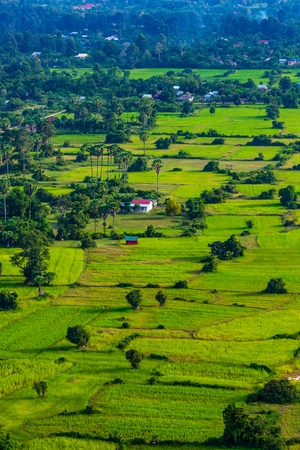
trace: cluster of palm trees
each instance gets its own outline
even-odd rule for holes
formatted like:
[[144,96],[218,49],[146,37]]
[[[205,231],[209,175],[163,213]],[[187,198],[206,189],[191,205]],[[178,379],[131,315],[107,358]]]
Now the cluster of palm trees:
[[111,179],[112,175],[120,181],[127,182],[127,174],[128,168],[134,158],[131,152],[125,150],[117,145],[112,145],[96,144],[91,146],[85,147],[89,155],[91,171],[91,178],[96,180],[98,182],[103,180],[103,170],[104,164],[106,167],[106,179]]

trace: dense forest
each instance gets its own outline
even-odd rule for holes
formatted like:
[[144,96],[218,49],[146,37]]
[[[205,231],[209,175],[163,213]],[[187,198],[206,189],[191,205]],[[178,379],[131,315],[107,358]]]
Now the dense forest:
[[237,66],[242,68],[277,67],[279,59],[297,58],[299,54],[298,43],[298,33],[300,6],[298,1],[270,1],[260,4],[250,0],[241,2],[212,0],[205,2],[201,0],[193,2],[179,0],[175,2],[158,0],[154,2],[126,1],[117,1],[80,4],[73,2],[64,2],[32,3],[27,1],[17,2],[3,2],[0,6],[0,57],[3,64],[31,56],[32,52],[39,52],[43,63],[48,66],[68,67],[76,63],[80,65],[84,61],[73,57],[82,51],[90,56],[84,62],[84,66],[99,63],[106,66],[113,64],[123,68],[146,67],[200,67]]

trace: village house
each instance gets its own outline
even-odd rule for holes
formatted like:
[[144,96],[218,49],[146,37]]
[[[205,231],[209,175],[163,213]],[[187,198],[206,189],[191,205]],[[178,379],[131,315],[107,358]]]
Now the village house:
[[73,57],[80,59],[81,60],[85,60],[89,55],[85,53],[78,53],[78,54]]
[[259,84],[257,88],[260,92],[267,92],[268,90],[268,86],[264,84]]
[[210,91],[210,92],[204,95],[204,99],[206,102],[210,102],[211,100],[219,95],[219,91]]
[[185,102],[187,101],[192,102],[194,99],[194,95],[188,92],[184,93],[186,94],[181,95],[178,99],[180,101]]
[[157,206],[157,202],[156,200],[146,199],[134,199],[129,203],[127,204],[124,202],[121,203],[122,209],[125,210],[127,209],[130,212],[148,213],[150,211],[155,207]]

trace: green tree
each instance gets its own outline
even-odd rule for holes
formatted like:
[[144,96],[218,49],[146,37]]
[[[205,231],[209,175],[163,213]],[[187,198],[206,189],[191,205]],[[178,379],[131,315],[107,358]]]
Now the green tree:
[[77,325],[72,327],[68,327],[67,332],[66,338],[72,343],[77,345],[78,348],[82,347],[88,344],[90,338],[90,334],[83,326]]
[[38,397],[40,397],[44,398],[48,389],[48,386],[46,382],[45,381],[42,381],[38,382],[34,382],[33,386],[33,390],[37,393]]
[[21,238],[20,236],[19,244],[22,249],[23,250],[11,256],[11,261],[13,265],[20,268],[25,278],[25,284],[36,284],[35,277],[42,276],[46,276],[50,257],[49,246],[50,242],[40,231],[31,229],[33,230],[23,232]]
[[233,404],[228,406],[223,410],[224,429],[224,433],[220,444],[224,444],[228,447],[256,448],[260,450],[284,450],[285,446],[285,441],[282,436],[280,427],[276,426],[274,422],[266,417],[259,416],[251,417],[244,412],[243,408],[238,408]]
[[172,216],[180,214],[181,210],[181,206],[180,203],[175,200],[177,199],[170,198],[165,201],[165,211],[167,215]]
[[32,200],[33,196],[37,189],[37,187],[35,184],[31,183],[27,183],[24,187],[24,191],[27,196],[28,194],[29,200],[29,213],[28,211],[29,216],[29,220],[31,219],[32,205]]
[[287,292],[286,288],[285,287],[285,282],[280,278],[274,278],[270,279],[266,288],[263,292],[267,293],[276,294],[283,294]]
[[156,295],[155,298],[158,302],[160,306],[164,306],[167,300],[167,294],[161,290],[159,290]]
[[157,159],[156,159],[152,162],[151,169],[155,171],[156,173],[157,183],[156,181],[157,187],[157,192],[158,194],[159,184],[158,186],[159,176],[160,172],[163,167],[163,163],[161,159],[159,158]]
[[141,141],[143,144],[144,157],[145,155],[146,157],[146,143],[149,137],[149,133],[144,129],[143,128],[139,134],[139,137]]
[[285,188],[283,188],[279,190],[280,202],[282,205],[288,208],[293,209],[297,208],[297,203],[296,205],[297,200],[297,196],[295,188],[293,185],[289,185]]
[[206,172],[218,172],[220,170],[219,166],[219,162],[217,161],[210,161],[204,166],[203,171]]
[[261,401],[273,404],[292,404],[296,402],[299,398],[296,386],[294,386],[288,379],[285,378],[278,380],[273,379],[267,382],[262,389],[261,389],[256,393],[248,395],[247,402],[249,403],[257,401]]
[[125,354],[126,359],[128,360],[131,365],[132,369],[138,369],[139,366],[141,362],[144,358],[144,355],[136,350],[134,349],[129,349]]
[[210,255],[207,259],[205,263],[202,268],[202,271],[205,272],[212,272],[216,271],[219,263],[219,260],[217,256],[215,255]]
[[5,179],[0,180],[0,189],[3,199],[3,205],[4,223],[6,223],[7,219],[7,196],[9,192],[10,187],[10,183],[8,179],[7,178],[3,178]]
[[18,294],[16,291],[4,290],[0,292],[0,309],[3,310],[13,310],[17,309],[18,305]]
[[242,246],[238,239],[237,239],[235,235],[232,235],[229,239],[223,242],[219,241],[215,241],[207,246],[211,247],[211,254],[216,256],[221,260],[227,260],[243,256],[245,248],[246,247]]
[[267,117],[273,120],[275,120],[279,118],[280,117],[280,113],[279,108],[278,106],[274,104],[271,104],[266,107],[266,113]]
[[134,291],[130,291],[126,296],[127,302],[131,305],[133,309],[137,310],[140,309],[140,305],[142,301],[142,294],[140,290],[132,290]]

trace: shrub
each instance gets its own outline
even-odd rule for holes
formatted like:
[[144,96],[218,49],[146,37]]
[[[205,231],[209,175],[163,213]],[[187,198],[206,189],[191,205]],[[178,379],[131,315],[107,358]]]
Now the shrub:
[[159,288],[160,287],[159,284],[153,283],[149,283],[144,287],[147,288]]
[[18,293],[14,291],[4,290],[0,292],[0,309],[5,310],[13,310],[17,309],[18,305]]
[[298,398],[297,389],[289,380],[284,378],[279,380],[271,380],[265,384],[263,388],[256,393],[248,395],[247,402],[262,401],[274,404],[295,403]]
[[141,291],[136,289],[137,290],[130,291],[126,296],[127,302],[131,305],[133,309],[137,310],[140,309],[140,305],[142,300],[142,295]]
[[83,346],[87,344],[89,340],[90,336],[90,333],[83,327],[79,325],[76,325],[76,326],[68,328],[66,337],[71,343],[75,344],[79,347],[78,348]]
[[175,281],[174,288],[176,288],[181,289],[179,288],[187,289],[188,287],[188,282],[185,280],[180,280],[176,282]]
[[137,369],[139,366],[140,362],[144,359],[144,355],[138,351],[134,349],[131,349],[127,351],[125,355],[126,358],[130,363],[132,367],[132,369]]
[[164,306],[167,300],[167,294],[165,293],[161,290],[159,290],[156,295],[155,298],[158,302],[160,306]]
[[226,242],[216,241],[207,245],[212,248],[211,249],[211,253],[216,256],[221,260],[228,260],[243,256],[245,248],[246,247],[242,246],[238,239],[237,239],[235,235],[232,235]]
[[266,288],[263,292],[265,293],[278,294],[283,294],[287,292],[286,288],[285,287],[285,282],[280,278],[274,278],[270,279]]
[[216,271],[219,263],[219,261],[218,257],[214,255],[210,255],[208,258],[208,259],[203,266],[202,269],[203,272],[212,272]]
[[218,172],[219,170],[219,162],[217,161],[210,161],[204,166],[203,171],[206,172]]

